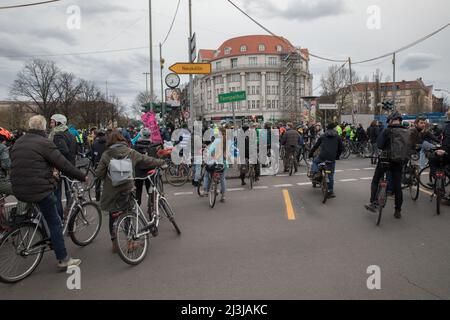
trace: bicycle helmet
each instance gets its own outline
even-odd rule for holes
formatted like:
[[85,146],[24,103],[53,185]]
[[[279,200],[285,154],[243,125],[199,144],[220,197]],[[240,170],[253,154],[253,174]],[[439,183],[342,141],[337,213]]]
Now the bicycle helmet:
[[3,136],[6,140],[10,140],[13,136],[9,131],[1,127],[0,128],[0,136]]
[[402,121],[403,120],[402,115],[398,112],[396,111],[394,112],[390,115],[389,116],[387,119],[387,123],[391,123],[389,122],[396,120]]
[[67,123],[67,119],[64,115],[60,114],[54,114],[51,118],[51,120],[53,120],[57,123],[62,123],[60,124],[66,125]]

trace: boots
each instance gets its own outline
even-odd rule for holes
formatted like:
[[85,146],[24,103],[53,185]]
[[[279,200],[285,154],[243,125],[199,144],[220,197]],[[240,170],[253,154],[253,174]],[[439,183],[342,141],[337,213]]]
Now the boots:
[[395,209],[394,217],[397,219],[401,219],[401,210],[397,209]]

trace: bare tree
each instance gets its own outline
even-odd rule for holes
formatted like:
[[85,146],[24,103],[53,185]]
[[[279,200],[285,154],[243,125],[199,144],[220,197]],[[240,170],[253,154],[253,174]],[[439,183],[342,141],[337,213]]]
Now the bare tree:
[[103,119],[107,114],[104,109],[105,104],[105,100],[104,96],[100,90],[96,87],[94,83],[83,80],[81,80],[81,87],[76,103],[79,116],[85,126],[94,125],[98,126]]
[[60,73],[59,69],[53,61],[37,59],[34,59],[26,64],[22,70],[18,73],[17,78],[14,82],[10,92],[11,96],[16,100],[20,98],[28,100],[35,103],[36,107],[27,103],[23,104],[31,113],[40,114],[49,119],[56,109],[57,104],[56,103],[58,96],[58,83],[57,79]]
[[80,93],[83,86],[81,80],[77,81],[74,74],[70,73],[63,72],[58,75],[57,82],[57,87],[56,85],[58,96],[57,100],[58,104],[58,109],[70,120],[75,113],[75,110],[73,110],[74,104],[76,101],[77,97]]
[[[142,106],[149,103],[150,99],[150,95],[145,91],[143,91],[138,93],[131,107],[131,111],[133,116],[137,116],[142,114]],[[153,97],[153,101],[157,101],[157,97],[155,94]]]

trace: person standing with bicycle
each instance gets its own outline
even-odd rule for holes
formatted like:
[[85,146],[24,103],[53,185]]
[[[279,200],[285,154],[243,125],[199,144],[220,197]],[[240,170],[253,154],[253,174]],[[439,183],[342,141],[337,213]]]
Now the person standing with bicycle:
[[[94,171],[96,169],[104,151],[105,151],[106,147],[106,132],[102,129],[101,129],[97,131],[97,134],[92,146],[91,153],[91,157],[93,164]],[[98,179],[95,182],[95,193],[96,201],[100,201],[101,197],[101,181],[102,180]]]
[[165,166],[165,161],[153,158],[140,153],[130,148],[127,140],[117,129],[108,134],[106,145],[107,149],[102,156],[94,175],[99,179],[103,180],[104,186],[103,195],[100,202],[101,210],[109,212],[109,227],[111,238],[113,242],[113,252],[117,252],[117,248],[115,245],[114,223],[119,214],[116,214],[124,209],[119,207],[120,201],[123,197],[127,196],[132,192],[134,184],[132,179],[128,180],[124,183],[114,187],[110,177],[109,166],[112,159],[130,159],[134,171],[138,164],[140,168],[161,167]]
[[[246,185],[245,179],[248,172],[250,168],[249,167],[251,164],[249,163],[250,155],[250,137],[247,135],[245,135],[245,156],[245,164],[241,164],[239,167],[240,169],[240,173],[241,185],[244,186]],[[260,175],[260,166],[259,161],[255,166],[255,181],[256,183],[259,179]],[[247,124],[243,124],[242,129],[244,133],[245,134],[247,133],[249,129],[249,125]],[[258,162],[258,158],[256,154],[256,158]],[[259,144],[258,142],[257,146],[258,148]],[[247,165],[248,162],[248,166]]]
[[392,179],[392,186],[395,197],[395,209],[394,216],[396,219],[400,219],[403,200],[402,185],[402,170],[405,162],[409,159],[411,147],[410,134],[406,128],[402,124],[402,118],[401,114],[395,111],[387,118],[388,127],[381,132],[378,138],[377,143],[378,147],[382,152],[381,158],[386,158],[388,165],[385,167],[379,159],[371,184],[371,192],[370,203],[365,205],[365,208],[370,211],[374,212],[378,209],[377,197],[379,182],[380,182],[387,170],[391,173]]
[[[441,165],[450,163],[450,110],[447,113],[447,120],[444,127],[442,131],[442,144],[440,148],[434,152],[439,156],[437,157],[433,156],[430,160],[430,175],[434,178],[436,174],[437,169]],[[428,184],[432,187],[434,187],[434,183]]]
[[294,127],[292,123],[287,123],[287,129],[285,134],[281,138],[281,145],[285,147],[284,170],[285,173],[289,172],[290,162],[291,157],[295,158],[294,159],[294,166],[295,172],[298,172],[298,166],[296,154],[298,150],[299,146],[300,135]]
[[367,134],[371,145],[371,164],[374,165],[376,164],[376,157],[378,153],[377,140],[380,133],[380,127],[379,129],[377,120],[373,120],[367,130]]
[[[342,141],[335,129],[336,125],[333,123],[327,125],[327,129],[325,133],[320,137],[309,153],[309,158],[313,158],[314,154],[318,148],[320,148],[320,152],[318,157],[313,160],[311,169],[314,176],[318,173],[319,169],[318,165],[323,162],[328,161],[332,162],[331,167],[330,165],[331,172],[329,175],[328,198],[335,198],[334,189],[334,180],[335,168],[336,160],[339,160],[343,149]],[[313,179],[315,178],[313,175]]]
[[58,267],[64,269],[70,266],[75,266],[81,263],[81,259],[74,259],[70,257],[65,246],[61,219],[58,212],[57,203],[54,191],[57,183],[54,174],[54,168],[60,171],[67,176],[83,182],[86,181],[85,175],[79,170],[68,160],[64,156],[53,142],[48,139],[45,132],[46,130],[47,122],[43,116],[32,116],[29,121],[29,126],[30,130],[16,142],[11,151],[11,180],[13,193],[18,200],[29,203],[36,203],[40,209],[49,228],[52,246],[58,261]]

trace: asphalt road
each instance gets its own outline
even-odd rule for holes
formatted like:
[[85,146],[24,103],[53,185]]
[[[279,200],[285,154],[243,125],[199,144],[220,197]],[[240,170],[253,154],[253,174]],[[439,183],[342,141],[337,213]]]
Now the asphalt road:
[[[406,191],[402,220],[393,218],[393,200],[389,200],[380,228],[375,226],[376,215],[365,210],[363,206],[368,200],[373,170],[367,160],[353,159],[338,162],[335,191],[337,198],[329,200],[324,206],[321,202],[321,191],[310,186],[303,166],[297,176],[263,177],[255,190],[242,189],[239,180],[229,180],[226,202],[217,204],[214,209],[209,209],[207,197],[200,199],[190,184],[180,188],[166,187],[169,200],[175,211],[177,221],[183,233],[179,237],[167,220],[162,221],[159,236],[150,240],[150,249],[144,262],[134,267],[128,266],[116,255],[112,253],[108,232],[108,220],[105,215],[101,233],[93,244],[85,248],[79,248],[66,239],[71,255],[81,259],[81,290],[68,290],[66,284],[69,274],[57,272],[53,253],[47,253],[38,268],[30,277],[15,285],[0,284],[0,299],[271,299],[450,299],[450,207],[444,206],[440,217],[436,215],[428,194],[421,192],[418,202],[413,202]],[[373,265],[379,266],[381,273],[381,290],[367,289],[367,268]],[[292,205],[292,213],[287,210],[288,199]]]

